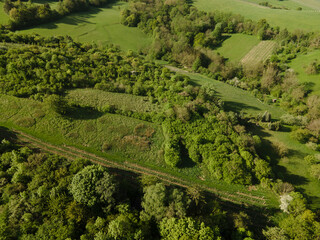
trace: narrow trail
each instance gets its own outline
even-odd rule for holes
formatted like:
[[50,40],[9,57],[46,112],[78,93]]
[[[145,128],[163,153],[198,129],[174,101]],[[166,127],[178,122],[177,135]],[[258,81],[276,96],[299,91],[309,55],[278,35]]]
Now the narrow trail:
[[236,193],[232,193],[225,191],[219,190],[211,187],[195,185],[193,183],[175,176],[159,171],[142,166],[138,164],[126,161],[122,163],[113,161],[103,157],[98,156],[94,154],[75,147],[66,145],[60,146],[55,145],[43,141],[30,135],[20,131],[14,130],[14,132],[17,136],[19,140],[25,143],[30,146],[52,154],[56,154],[72,160],[79,158],[84,158],[89,160],[94,163],[99,164],[106,167],[119,169],[132,172],[139,174],[144,174],[156,177],[161,180],[170,184],[176,185],[184,188],[188,188],[192,186],[202,190],[212,193],[225,202],[229,202],[238,205],[247,207],[251,205],[262,207],[267,207],[266,199],[263,197],[253,195],[250,193],[245,193],[238,191]]

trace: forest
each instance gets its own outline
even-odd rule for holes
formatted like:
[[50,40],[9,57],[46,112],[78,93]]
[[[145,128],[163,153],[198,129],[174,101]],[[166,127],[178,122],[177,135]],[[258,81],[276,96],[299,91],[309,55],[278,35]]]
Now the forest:
[[[320,223],[316,192],[311,194],[305,185],[310,182],[317,187],[320,177],[320,96],[314,93],[316,83],[300,80],[300,75],[291,68],[292,63],[301,57],[318,51],[320,44],[320,32],[291,31],[272,26],[264,19],[254,21],[235,14],[216,11],[203,12],[184,0],[149,0],[131,1],[119,9],[121,25],[142,30],[151,40],[151,44],[137,52],[130,50],[125,52],[113,44],[107,45],[77,41],[69,36],[43,36],[36,34],[26,34],[13,31],[55,21],[68,15],[103,6],[107,1],[62,0],[53,9],[50,4],[4,0],[4,11],[9,17],[9,23],[0,26],[0,141],[0,239],[236,239],[320,239]],[[259,40],[254,50],[261,54],[261,46],[268,46],[268,54],[254,65],[244,61],[232,61],[216,51],[234,36],[243,37],[252,36]],[[281,109],[282,116],[274,116],[268,109],[260,112],[252,106],[252,114],[244,113],[240,103],[223,101],[223,96],[210,82],[206,84],[196,82],[194,76],[200,76],[244,91],[265,106]],[[313,59],[302,67],[304,76],[318,77],[320,71],[319,60]],[[305,175],[294,175],[283,169],[290,164],[293,155],[302,162]],[[293,142],[295,149],[307,149],[300,153],[289,145]]]

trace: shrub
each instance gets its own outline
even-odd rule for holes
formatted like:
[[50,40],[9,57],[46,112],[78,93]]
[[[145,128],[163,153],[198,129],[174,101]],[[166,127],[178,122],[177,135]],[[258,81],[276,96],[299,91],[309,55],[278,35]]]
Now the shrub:
[[308,131],[310,130],[304,129],[299,128],[299,129],[292,131],[290,135],[291,137],[292,138],[300,142],[301,143],[306,143],[309,139],[311,136],[310,132]]

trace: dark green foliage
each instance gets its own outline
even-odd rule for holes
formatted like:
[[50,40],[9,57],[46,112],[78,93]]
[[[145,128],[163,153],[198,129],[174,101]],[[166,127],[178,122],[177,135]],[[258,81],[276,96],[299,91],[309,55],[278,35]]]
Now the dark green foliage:
[[[106,203],[111,204],[114,202],[113,195],[115,191],[115,187],[113,183],[113,178],[100,166],[92,165],[86,167],[76,174],[73,178],[70,187],[70,191],[76,201],[83,204],[87,205],[91,207],[97,204],[101,203],[106,204]],[[109,208],[112,206],[106,206]]]

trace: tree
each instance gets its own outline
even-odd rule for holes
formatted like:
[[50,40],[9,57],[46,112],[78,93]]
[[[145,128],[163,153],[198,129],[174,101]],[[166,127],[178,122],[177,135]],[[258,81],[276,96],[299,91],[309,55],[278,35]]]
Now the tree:
[[79,172],[74,176],[70,185],[70,191],[74,198],[77,202],[82,203],[88,206],[93,206],[99,203],[113,203],[112,196],[115,190],[115,186],[114,186],[112,178],[101,165],[91,165],[86,167]]
[[141,203],[143,210],[141,213],[141,219],[144,221],[150,220],[154,218],[159,221],[165,216],[167,208],[166,203],[167,202],[166,189],[165,185],[162,183],[157,183],[157,184],[149,186],[144,189],[144,194],[142,203]]

